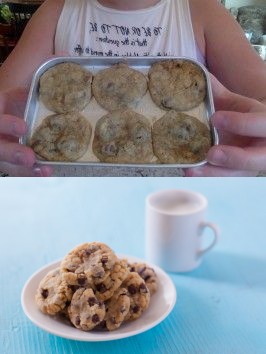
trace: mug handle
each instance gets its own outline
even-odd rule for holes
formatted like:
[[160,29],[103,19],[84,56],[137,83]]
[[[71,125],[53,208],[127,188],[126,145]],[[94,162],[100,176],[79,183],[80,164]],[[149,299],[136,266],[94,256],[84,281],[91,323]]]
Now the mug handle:
[[198,251],[198,256],[201,256],[207,252],[212,249],[217,242],[219,237],[219,230],[218,226],[212,223],[208,222],[201,222],[200,226],[201,228],[200,235],[202,234],[204,229],[207,227],[210,227],[208,228],[212,229],[214,238],[213,239],[210,245],[204,249]]

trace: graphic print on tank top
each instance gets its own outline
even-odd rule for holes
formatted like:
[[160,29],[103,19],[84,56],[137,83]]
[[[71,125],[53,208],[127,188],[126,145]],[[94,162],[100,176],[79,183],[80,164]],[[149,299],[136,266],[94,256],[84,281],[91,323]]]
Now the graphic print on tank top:
[[188,4],[187,0],[162,0],[156,5],[150,8],[136,11],[120,11],[108,8],[101,5],[95,0],[66,0],[58,23],[55,41],[55,46],[56,52],[67,52],[71,55],[76,56],[162,56],[181,55],[195,58],[195,43]]

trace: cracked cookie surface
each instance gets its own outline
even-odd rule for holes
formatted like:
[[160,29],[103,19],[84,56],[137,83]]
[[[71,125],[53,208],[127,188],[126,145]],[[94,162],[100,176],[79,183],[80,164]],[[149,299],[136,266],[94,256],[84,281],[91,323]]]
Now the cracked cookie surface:
[[100,105],[108,111],[118,110],[119,109],[134,108],[145,94],[147,90],[147,79],[142,73],[134,69],[123,63],[113,65],[109,68],[100,71],[94,76],[92,87],[94,97]]
[[49,272],[46,275],[41,281],[38,287],[35,299],[38,307],[42,312],[50,315],[54,315],[64,310],[67,304],[72,298],[73,292],[66,282],[62,279],[59,268],[57,268]]
[[207,153],[211,146],[211,136],[210,131],[207,126],[196,118],[180,112],[173,111],[169,111],[161,118],[154,123],[152,130],[153,143],[154,153],[162,163],[167,163],[171,164],[176,163],[196,163],[205,160]]
[[40,87],[39,91],[40,95],[40,99],[48,109],[57,113],[78,112],[82,111],[90,101],[91,97],[91,91],[92,75],[89,71],[74,63],[61,63],[47,70],[40,78]]
[[88,148],[91,136],[92,129],[85,117],[78,113],[69,113],[65,114],[59,114],[51,115],[45,118],[40,125],[36,128],[30,141],[30,146],[32,147],[36,154],[49,161],[75,161],[84,155]]
[[149,163],[154,156],[153,154],[151,134],[151,127],[147,118],[131,110],[119,110],[108,114],[102,117],[96,124],[93,145],[93,152],[102,162],[119,163]]
[[98,300],[95,295],[92,289],[80,288],[74,294],[68,309],[69,318],[71,322],[75,327],[83,330],[88,331],[92,329],[102,322],[105,316],[105,306],[103,302]]
[[61,263],[60,269],[64,280],[70,285],[83,286],[83,287],[87,286],[91,287],[95,285],[95,281],[99,283],[104,281],[109,275],[118,259],[112,250],[112,249],[103,243],[97,242],[90,243],[85,243],[76,247],[65,256]]
[[201,68],[192,62],[184,60],[165,60],[154,63],[149,70],[149,89],[152,99],[156,105],[165,110],[170,110],[185,111],[196,107],[205,99],[206,93],[206,80],[203,72]]

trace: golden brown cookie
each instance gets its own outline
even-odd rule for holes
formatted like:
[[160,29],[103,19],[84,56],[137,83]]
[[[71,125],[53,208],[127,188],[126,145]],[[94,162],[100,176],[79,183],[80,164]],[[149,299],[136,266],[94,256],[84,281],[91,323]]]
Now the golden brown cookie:
[[123,282],[121,287],[126,288],[128,292],[128,295],[130,299],[130,308],[128,313],[125,318],[125,321],[130,320],[134,320],[140,317],[144,311],[148,308],[150,301],[150,293],[148,288],[143,280],[138,273],[134,272],[130,272],[124,282]]
[[104,116],[98,121],[96,125],[93,143],[93,152],[102,162],[119,163],[150,163],[153,157],[154,157],[152,147],[151,132],[151,128],[147,118],[131,110],[115,111]]
[[149,89],[152,99],[156,105],[165,110],[185,111],[193,108],[197,106],[205,99],[206,93],[206,82],[204,73],[200,67],[190,61],[184,60],[166,60],[162,61],[158,61],[152,65],[149,71]]
[[130,296],[129,298],[127,289],[123,288],[118,288],[111,298],[105,304],[106,307],[105,324],[106,327],[109,331],[114,330],[120,327],[128,313],[130,308]]
[[106,277],[103,281],[99,278],[94,278],[94,283],[93,287],[96,295],[99,300],[105,301],[111,298],[116,290],[119,288],[122,283],[126,278],[129,272],[129,270],[128,265],[126,260],[117,260],[112,270],[110,270],[108,277]]
[[38,287],[35,299],[38,307],[42,312],[50,315],[54,315],[64,310],[68,302],[71,300],[73,293],[72,289],[68,285],[61,277],[59,268],[48,272],[46,276],[42,279]]
[[82,331],[87,331],[91,330],[102,322],[105,316],[105,306],[103,302],[98,300],[95,295],[92,289],[88,288],[89,289],[79,288],[74,294],[70,305],[68,309],[69,318],[72,323],[75,327],[84,330]]
[[211,146],[211,136],[210,131],[206,125],[201,122],[196,118],[180,112],[172,111],[168,111],[164,116],[154,123],[152,130],[154,153],[162,163],[167,163],[172,164],[176,163],[185,164],[194,163],[203,161],[206,157],[207,152]]
[[39,88],[40,99],[48,109],[58,113],[77,112],[82,111],[90,101],[91,97],[91,91],[92,75],[89,71],[74,63],[61,63],[47,70],[40,78],[40,90]]
[[88,121],[81,114],[73,112],[75,113],[59,114],[51,115],[45,118],[34,132],[29,144],[32,147],[36,154],[49,161],[75,161],[84,155],[87,150],[91,136],[92,130]]
[[86,287],[94,287],[95,281],[99,284],[105,280],[110,274],[118,260],[112,249],[103,243],[96,242],[82,244],[76,247],[65,256],[61,263],[60,268],[62,274],[62,278],[70,285]]
[[157,290],[158,286],[157,277],[155,272],[153,268],[149,267],[147,264],[143,263],[138,263],[137,262],[129,264],[130,271],[133,272],[137,272],[145,282],[145,283],[148,288],[150,292],[150,295],[153,295]]
[[94,97],[100,105],[108,111],[129,108],[129,107],[134,108],[145,94],[147,90],[147,81],[145,76],[140,72],[123,63],[119,63],[112,66],[112,67],[99,71],[94,77],[92,87]]

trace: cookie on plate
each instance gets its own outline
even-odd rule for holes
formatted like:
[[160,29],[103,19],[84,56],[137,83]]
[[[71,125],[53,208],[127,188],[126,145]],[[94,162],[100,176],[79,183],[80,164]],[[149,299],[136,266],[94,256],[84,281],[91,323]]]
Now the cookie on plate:
[[108,111],[118,110],[116,109],[134,108],[145,94],[147,90],[147,79],[142,73],[134,69],[123,63],[113,65],[109,68],[99,71],[94,77],[92,87],[93,94],[97,102]]
[[59,268],[48,272],[46,276],[42,279],[38,287],[35,299],[38,307],[42,312],[50,315],[54,315],[63,311],[68,303],[72,299],[73,291],[63,279],[62,280]]
[[137,272],[145,282],[145,283],[148,288],[150,292],[150,295],[153,295],[157,290],[158,286],[157,277],[155,272],[153,268],[149,267],[147,264],[143,263],[138,263],[137,262],[129,264],[130,271],[133,272]]
[[75,161],[84,155],[88,148],[92,131],[90,124],[81,114],[73,112],[73,113],[50,115],[44,119],[34,132],[32,137],[30,140],[30,145],[39,156],[49,161]]
[[154,156],[153,153],[151,135],[151,127],[147,118],[131,110],[118,110],[108,114],[99,119],[96,125],[93,143],[93,152],[102,162],[119,163],[149,163]]
[[125,288],[128,292],[128,295],[130,299],[130,308],[127,315],[125,317],[125,321],[130,320],[134,320],[140,317],[144,311],[148,308],[150,301],[150,293],[148,288],[143,280],[138,273],[134,272],[130,272],[124,282],[123,282],[121,287]]
[[105,325],[106,327],[109,331],[114,330],[120,327],[128,313],[130,308],[130,298],[129,298],[127,289],[123,288],[120,288],[116,290],[116,291],[110,299],[105,303],[106,309],[106,313],[104,321],[105,321]]
[[206,80],[202,69],[192,62],[185,60],[166,60],[162,61],[158,61],[152,65],[149,71],[149,89],[152,99],[156,105],[165,110],[185,111],[196,107],[205,99],[206,93]]
[[110,274],[118,260],[112,249],[103,243],[96,242],[82,244],[76,247],[65,256],[62,261],[60,267],[63,279],[70,285],[86,287],[93,287],[96,282],[98,284],[104,281]]
[[92,75],[89,71],[74,63],[61,63],[47,70],[40,78],[40,86],[39,91],[40,99],[49,110],[59,113],[76,112],[82,111],[90,101],[91,97],[91,91]]
[[170,163],[168,164],[178,163],[183,164],[200,162],[204,160],[208,151],[211,146],[211,136],[210,131],[207,126],[196,118],[180,112],[173,111],[169,111],[161,118],[154,123],[152,130],[154,153],[162,163]]
[[95,294],[99,300],[105,301],[111,298],[116,290],[119,288],[122,283],[126,278],[129,272],[129,270],[128,265],[126,260],[117,260],[117,261],[114,265],[113,269],[109,271],[109,276],[104,279],[103,281],[99,278],[95,277],[94,279],[94,283],[93,287],[95,291]]
[[69,318],[72,323],[75,327],[84,330],[82,331],[87,331],[91,330],[102,322],[105,316],[105,306],[103,302],[98,300],[95,295],[92,289],[80,288],[74,294],[68,309]]

